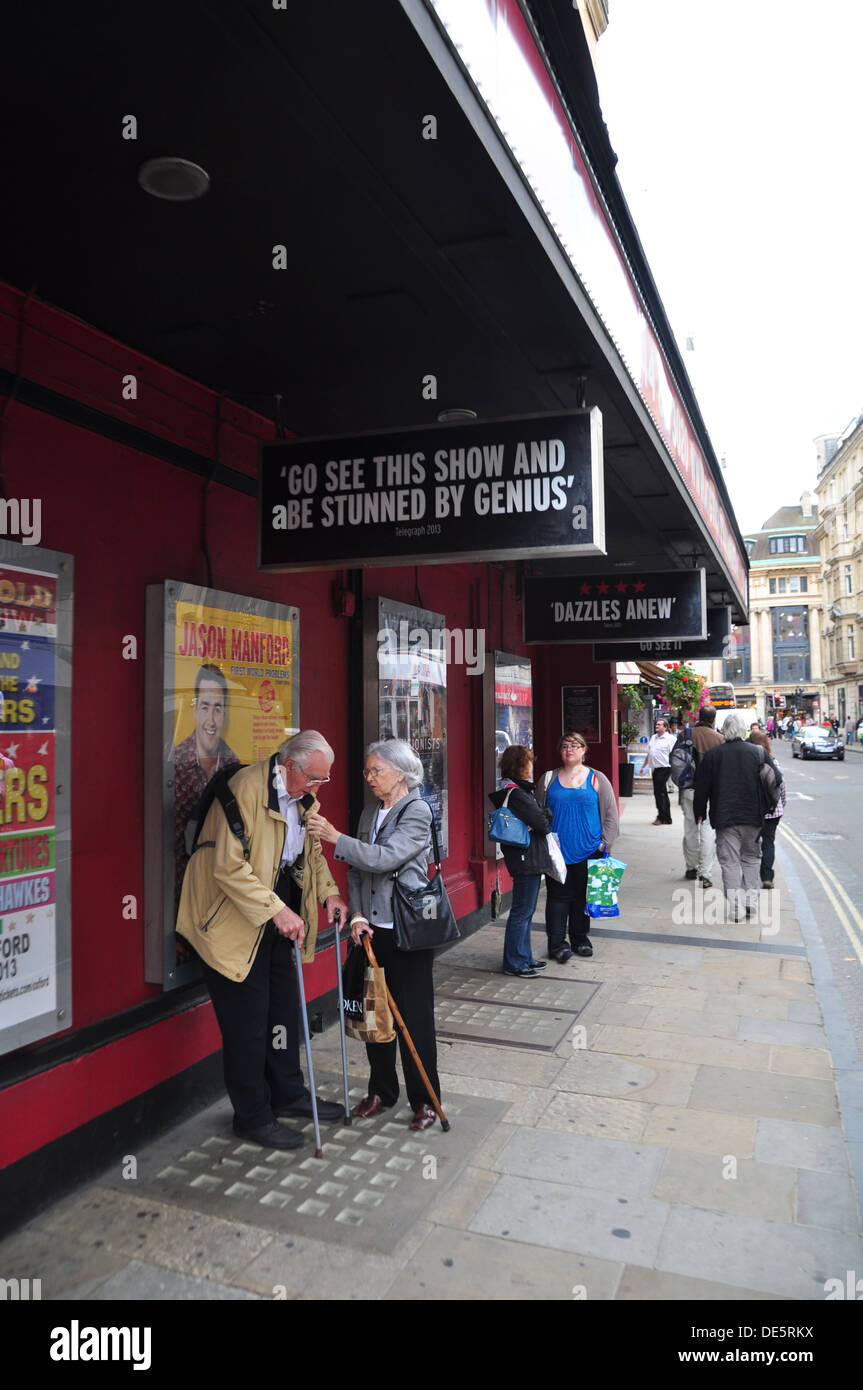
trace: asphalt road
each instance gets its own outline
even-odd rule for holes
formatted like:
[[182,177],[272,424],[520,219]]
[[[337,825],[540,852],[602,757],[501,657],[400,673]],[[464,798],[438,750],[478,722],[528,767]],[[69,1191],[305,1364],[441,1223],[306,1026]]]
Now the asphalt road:
[[815,915],[861,1056],[863,1052],[863,752],[847,749],[844,761],[792,759],[790,741],[773,741],[773,756],[782,766],[787,788],[787,806],[776,844],[787,854],[802,883]]

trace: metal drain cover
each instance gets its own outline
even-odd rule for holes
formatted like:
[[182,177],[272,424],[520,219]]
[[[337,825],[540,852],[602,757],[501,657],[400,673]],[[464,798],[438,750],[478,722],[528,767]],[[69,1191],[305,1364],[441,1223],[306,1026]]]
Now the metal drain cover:
[[555,1050],[599,987],[598,983],[557,978],[522,980],[487,971],[451,968],[435,973],[435,1007],[436,1033],[443,1039],[457,1039],[550,1052]]

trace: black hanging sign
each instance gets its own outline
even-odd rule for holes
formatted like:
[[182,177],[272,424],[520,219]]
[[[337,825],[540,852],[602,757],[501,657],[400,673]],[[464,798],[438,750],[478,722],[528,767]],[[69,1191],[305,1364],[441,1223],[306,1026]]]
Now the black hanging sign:
[[731,634],[731,609],[727,606],[707,608],[707,638],[703,641],[676,639],[671,638],[627,643],[609,642],[594,644],[593,655],[595,661],[611,661],[666,660],[670,658],[678,660],[698,660],[728,658],[732,654],[728,645]]
[[601,412],[595,409],[460,425],[443,425],[350,437],[282,441],[261,445],[259,465],[259,569],[280,571],[351,565],[437,563],[454,559],[503,559],[555,554],[605,554]]
[[527,577],[524,582],[524,639],[526,643],[621,641],[674,638],[703,640],[706,635],[706,594],[704,569],[685,571],[628,573],[625,577],[618,573],[551,577]]

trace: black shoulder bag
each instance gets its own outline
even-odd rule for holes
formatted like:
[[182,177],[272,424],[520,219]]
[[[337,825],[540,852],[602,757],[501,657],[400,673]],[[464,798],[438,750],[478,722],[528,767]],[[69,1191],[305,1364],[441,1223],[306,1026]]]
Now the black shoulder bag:
[[398,871],[393,874],[392,908],[396,949],[403,951],[428,950],[448,944],[461,938],[440,870],[440,853],[435,821],[432,814],[431,827],[436,874],[426,884],[410,891],[399,882]]

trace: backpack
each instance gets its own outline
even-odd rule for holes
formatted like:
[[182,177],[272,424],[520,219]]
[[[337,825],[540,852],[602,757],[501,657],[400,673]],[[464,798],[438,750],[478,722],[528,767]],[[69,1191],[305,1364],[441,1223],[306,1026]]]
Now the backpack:
[[697,761],[697,752],[691,738],[691,730],[688,723],[684,729],[682,738],[671,752],[669,759],[672,780],[679,790],[689,789],[694,783]]
[[229,781],[245,764],[235,762],[221,769],[210,779],[187,820],[184,833],[186,854],[190,859],[199,848],[216,846],[214,840],[200,841],[199,836],[213,800],[217,798],[222,805],[229,827],[242,844],[244,856],[248,860],[250,851],[243,821],[235,798],[228,786]]
[[781,775],[777,777],[774,767],[767,760],[767,755],[763,747],[756,745],[758,749],[760,765],[759,772],[760,792],[766,812],[771,812],[775,810],[780,800],[780,784],[782,780]]

